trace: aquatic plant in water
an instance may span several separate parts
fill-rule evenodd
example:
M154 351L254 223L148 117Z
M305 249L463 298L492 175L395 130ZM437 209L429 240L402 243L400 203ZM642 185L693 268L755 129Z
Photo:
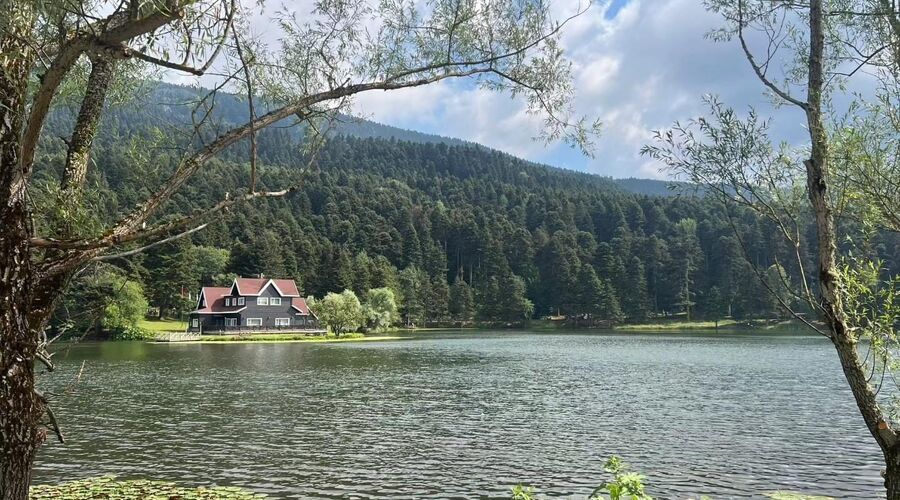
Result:
M235 487L198 487L194 488L182 487L170 482L147 480L118 480L113 476L104 476L68 482L60 485L45 485L33 486L30 490L30 499L35 500L92 500L96 499L113 500L132 500L136 499L159 500L256 500L268 498L266 496Z

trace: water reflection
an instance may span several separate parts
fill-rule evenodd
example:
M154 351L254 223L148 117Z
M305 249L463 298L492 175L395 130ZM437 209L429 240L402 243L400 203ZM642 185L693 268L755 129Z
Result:
M872 498L880 495L878 452L858 416L830 345L822 339L808 336L612 335L539 335L505 332L496 334L440 334L393 342L325 344L159 345L136 343L78 345L65 354L52 384L64 385L86 360L85 372L76 393L60 402L58 412L68 434L69 445L50 444L40 453L35 482L45 483L110 473L125 477L167 478L188 484L222 484L242 486L283 498L503 498L511 484L534 483L547 497L586 496L602 478L602 463L609 454L619 454L649 477L650 488L663 499L709 494L717 498L756 498L773 489L805 490L842 498Z

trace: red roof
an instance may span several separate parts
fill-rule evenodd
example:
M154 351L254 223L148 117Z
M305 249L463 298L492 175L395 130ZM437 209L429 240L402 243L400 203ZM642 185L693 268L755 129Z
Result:
M306 301L301 297L295 281L291 279L245 278L236 278L231 287L202 287L198 308L192 313L207 314L238 312L244 309L246 305L225 306L225 297L231 296L232 289L236 285L241 296L258 296L267 286L271 282L282 297L293 297L292 306L302 315L310 315ZM199 307L202 301L203 307Z
M297 298L292 301L292 308L298 311L297 315L310 315L311 313L306 302L304 298Z
M259 295L270 281L275 286L281 296L290 297L299 297L300 293L294 280L290 279L249 278L236 278L234 283L237 287L240 295L248 296Z
M198 308L194 313L219 313L235 311L239 307L225 307L224 302L224 297L230 293L231 287L203 287L201 291L200 301L198 301ZM205 307L199 307L201 301Z

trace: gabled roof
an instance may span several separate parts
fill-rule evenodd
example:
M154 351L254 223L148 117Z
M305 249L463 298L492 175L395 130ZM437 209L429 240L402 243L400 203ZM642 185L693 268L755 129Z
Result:
M301 297L293 300L292 303L292 308L298 311L295 315L309 316L316 317L316 315L310 311L305 299Z
M236 278L231 286L237 289L239 295L244 296L258 296L271 284L282 297L301 297L295 281L291 279L246 278Z
M224 296L228 295L231 289L230 287L202 287L199 298L197 308L193 313L200 313L231 312L234 308L224 306Z

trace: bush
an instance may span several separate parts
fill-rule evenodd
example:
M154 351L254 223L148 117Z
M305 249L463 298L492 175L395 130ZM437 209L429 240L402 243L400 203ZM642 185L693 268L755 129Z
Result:
M611 481L605 481L591 493L587 500L655 500L645 492L643 482L644 476L629 471L628 467L618 456L611 456L604 465L604 470L613 476ZM775 491L764 494L765 496L774 500L834 500L833 498L821 496L812 496L799 493L782 491ZM520 485L511 488L511 500L540 500L533 488ZM713 500L709 497L701 496L699 500Z
M120 341L154 340L156 336L156 333L150 330L134 326L125 326L112 331L110 336L111 340Z
M239 488L229 487L211 487L185 488L166 481L134 480L117 481L113 475L70 482L53 486L32 486L29 497L33 500L124 500L145 499L156 500L181 499L204 500L256 500L268 497Z

